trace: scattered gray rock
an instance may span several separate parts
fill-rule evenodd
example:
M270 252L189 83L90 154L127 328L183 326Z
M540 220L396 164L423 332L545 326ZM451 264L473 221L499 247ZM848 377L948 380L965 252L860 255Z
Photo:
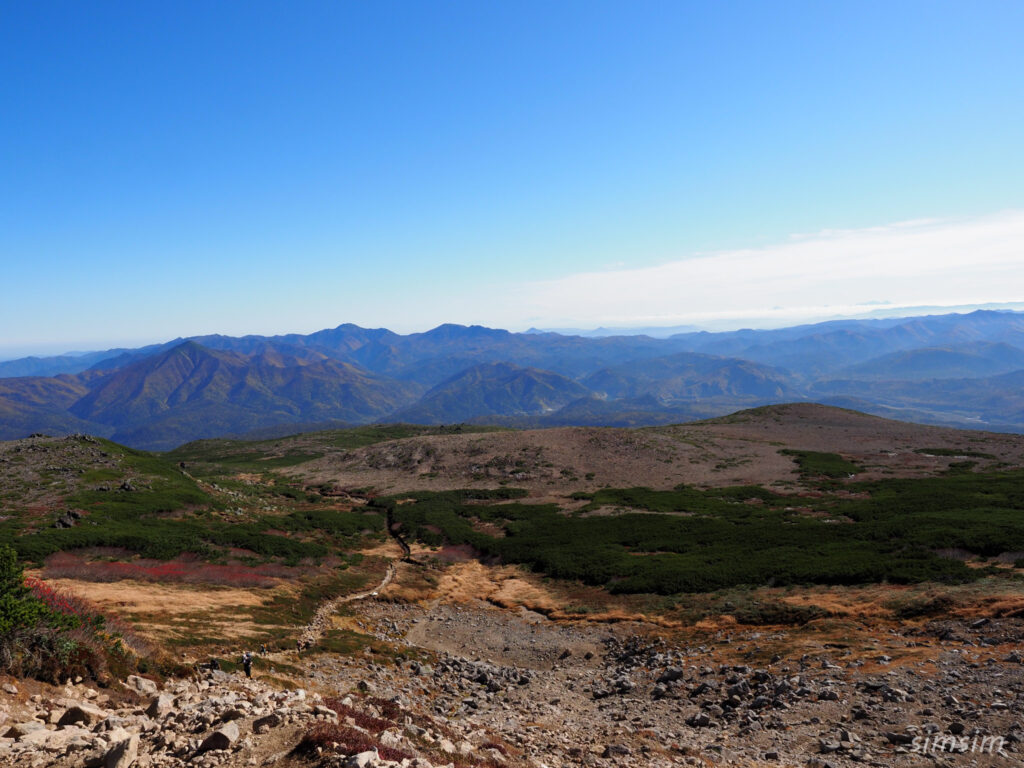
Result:
M58 722L58 726L74 725L75 724L94 725L103 720L108 716L107 712L91 705L83 703L79 703L68 708Z
M236 722L231 721L215 731L205 738L197 750L197 754L201 754L213 750L222 750L229 749L239 738L239 728Z
M28 721L17 723L10 726L4 734L4 737L18 739L33 731L45 729L44 723L37 721Z
M138 734L133 734L127 739L117 742L105 756L105 768L129 768L135 763L138 753L140 739Z
M136 692L144 696L156 696L159 690L158 686L154 681L135 675L129 675L125 681L125 685Z

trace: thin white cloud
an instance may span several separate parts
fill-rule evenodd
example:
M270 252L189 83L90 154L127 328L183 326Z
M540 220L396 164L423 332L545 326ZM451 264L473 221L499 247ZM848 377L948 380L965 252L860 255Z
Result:
M529 316L531 324L545 326L646 325L714 322L729 319L756 318L763 321L797 321L827 316L861 314L882 304L889 308L1010 303L1024 300L1024 211L1013 211L971 219L910 221L856 230L832 230L812 235L795 236L782 243L761 248L699 254L653 267L574 274L560 279L521 285L516 291L520 318L505 317L512 325Z

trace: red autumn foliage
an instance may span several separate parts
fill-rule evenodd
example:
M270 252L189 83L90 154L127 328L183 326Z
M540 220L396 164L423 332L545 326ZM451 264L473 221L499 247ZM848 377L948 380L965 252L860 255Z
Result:
M235 564L218 565L183 558L167 561L144 559L129 561L89 561L74 553L60 552L48 557L43 575L48 578L69 578L99 582L110 582L128 579L143 581L215 584L232 586L266 588L273 587L283 578L295 578L299 573L299 569L273 564L250 566Z
M86 620L99 613L93 606L86 601L66 591L57 589L37 578L27 576L24 581L34 597L42 601L52 611Z
M148 644L133 635L128 625L116 618L106 615L88 601L68 591L56 588L38 578L26 577L24 583L32 597L46 607L49 613L34 624L17 627L2 639L3 651L0 656L7 671L52 682L78 675L99 680L125 675L135 670L138 658L153 653ZM63 616L66 620L53 620Z
M394 701L377 697L367 697L366 701L380 709L383 717L389 720L398 722L402 717L404 713L401 707Z
M54 587L42 580L34 577L26 577L23 582L30 590L33 596L45 603L51 611L78 618L84 623L102 627L108 635L121 637L125 643L139 653L147 653L151 650L148 645L134 634L130 625L117 617L106 614L90 602L68 591Z
M349 726L321 721L308 730L297 748L299 752L308 754L316 751L317 747L326 752L349 755L378 749L381 759L396 761L414 758L413 754L381 745L371 737Z
M342 703L340 697L326 698L325 705L338 713L340 719L352 721L361 731L349 724L320 722L313 726L304 736L298 747L299 752L313 754L318 748L322 751L348 755L369 751L376 748L383 759L397 761L414 756L401 750L382 746L376 739L385 729L398 727L399 720L408 717L424 727L441 733L449 738L459 738L451 729L422 715L417 716L401 708L396 702L378 697L367 697L361 701L375 706L380 710L384 719L372 716ZM454 758L455 768L502 768L502 763L490 756L481 757L472 754ZM505 745L495 742L487 742L480 749L493 749L507 757L509 753ZM438 754L440 758L451 759L451 756Z
M329 698L325 700L326 706L338 713L339 719L351 718L356 725L377 735L384 730L396 726L394 721L377 718L346 705L339 698Z

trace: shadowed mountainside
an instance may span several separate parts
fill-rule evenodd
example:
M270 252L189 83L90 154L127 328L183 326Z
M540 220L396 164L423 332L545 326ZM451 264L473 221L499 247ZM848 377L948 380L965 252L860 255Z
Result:
M186 342L168 351L133 363L104 377L101 382L69 407L69 413L85 421L103 424L113 429L112 436L128 443L166 449L199 435L207 437L279 423L332 420L362 422L382 417L416 398L417 387L372 375L351 365L306 352L292 355L270 347L248 357L236 352L210 350L194 342Z
M840 370L835 373L835 378L920 381L928 379L979 378L1003 374L1024 369L1024 351L1004 343L978 342L950 347L931 347L891 353Z
M414 407L398 412L395 416L397 420L418 423L442 423L459 422L496 416L512 416L553 412L588 394L588 389L567 378L550 372L529 368L523 368L505 363L491 363L475 366L466 370L428 391Z
M746 398L781 401L800 398L800 392L793 384L793 378L784 372L744 360L717 357L692 353L681 353L675 355L606 368L586 378L583 383L592 390L612 398L633 398L652 396L663 402L720 397Z
M146 448L166 448L194 438L333 423L359 424L396 420L434 424L468 422L524 427L591 425L642 426L720 415L748 406L813 400L914 421L1024 432L1024 407L1018 395L1024 362L1024 314L981 310L969 314L883 320L838 321L776 330L678 334L665 339L646 336L570 336L446 324L427 332L404 335L347 324L305 335L231 337L211 335L142 348L0 362L0 438L17 438L33 432L90 432ZM63 371L51 376L3 377L6 372Z

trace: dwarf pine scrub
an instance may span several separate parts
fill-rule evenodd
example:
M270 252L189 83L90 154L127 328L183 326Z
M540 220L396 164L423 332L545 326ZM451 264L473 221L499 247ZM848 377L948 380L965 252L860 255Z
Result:
M10 674L33 677L54 682L77 675L101 680L110 674L123 674L136 668L141 647L125 625L102 614L87 602L37 579L25 578L14 549L0 545L0 669Z

